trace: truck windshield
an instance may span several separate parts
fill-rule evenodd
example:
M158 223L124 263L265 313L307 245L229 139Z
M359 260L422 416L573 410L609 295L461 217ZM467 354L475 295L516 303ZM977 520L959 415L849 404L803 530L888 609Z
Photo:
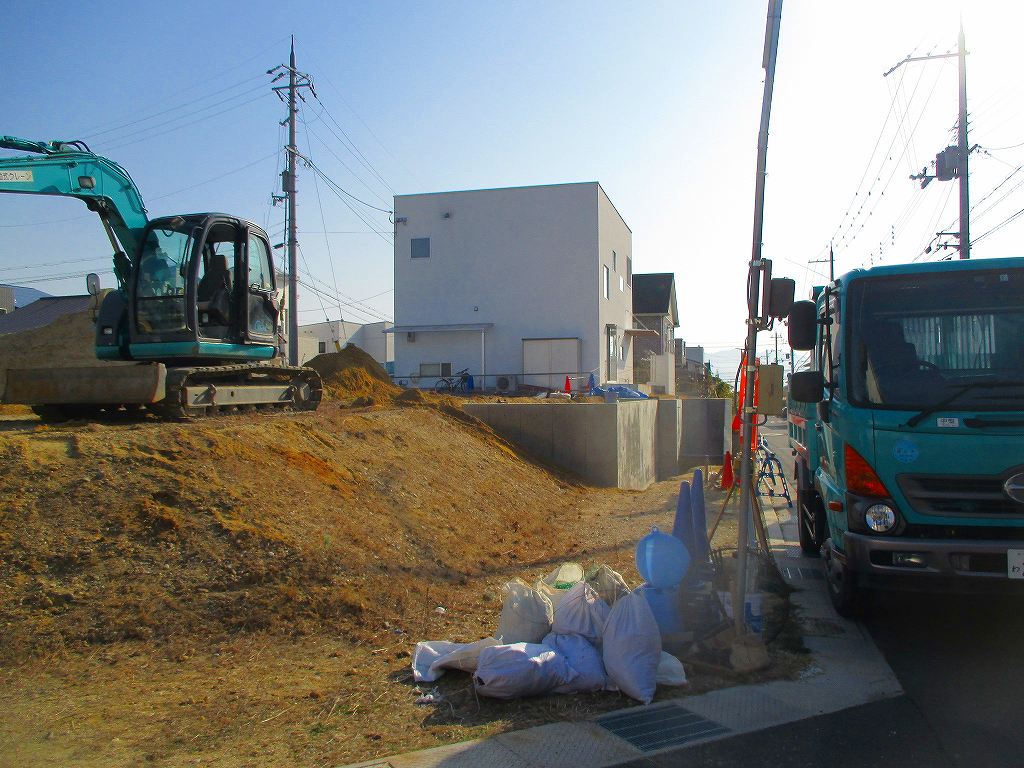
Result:
M1018 269L964 271L862 279L851 283L847 311L850 398L853 403L885 408L924 410L953 398L948 408L995 411L1024 410L1024 270Z

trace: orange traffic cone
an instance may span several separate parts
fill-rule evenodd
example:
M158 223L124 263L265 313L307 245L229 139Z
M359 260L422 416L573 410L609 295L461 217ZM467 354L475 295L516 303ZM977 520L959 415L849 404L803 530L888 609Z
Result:
M570 377L567 375L565 379L564 390L565 393L571 393L571 386Z
M722 469L720 489L725 490L732 488L734 484L734 475L732 465L732 460L731 453L727 451L724 456Z

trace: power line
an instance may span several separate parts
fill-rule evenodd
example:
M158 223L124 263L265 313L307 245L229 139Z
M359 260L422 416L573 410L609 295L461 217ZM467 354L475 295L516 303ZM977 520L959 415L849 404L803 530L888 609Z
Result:
M326 150L358 181L377 199L386 204L386 201L371 188L348 164L343 161L323 139L304 122L307 133L311 135L318 140Z
M227 74L243 67L262 56L267 52L289 38L286 36L266 46L249 57L217 71L212 74L206 73L203 78L189 85L176 87L174 93L191 91ZM95 135L94 132L113 124L108 122L78 132L78 135Z
M232 90L256 79L262 79L263 75L255 75L224 88L201 96L197 96L168 108L110 128L105 130L82 134L82 138L91 140L109 133L116 132L125 128L157 118L175 111L179 109L183 109ZM245 93L254 92L250 90Z
M264 162L277 154L276 152L264 156L254 161L231 170L222 172L218 175L177 190L153 197L147 198L147 200L156 200L161 199L194 189L237 173Z
M118 149L152 139L210 119L253 103L258 100L266 98L269 94L263 93L247 101L220 111L177 126L130 141L112 145L108 147L105 151L109 151Z
M979 242L1000 229L1004 227L1019 217L1024 213L1024 209L1021 209L978 237L974 239L974 243Z
M392 214L394 210L380 208L369 203L357 197L340 186L329 177L309 158L305 158L306 164L324 179L329 185L333 187L342 194L363 205L374 210L385 213Z

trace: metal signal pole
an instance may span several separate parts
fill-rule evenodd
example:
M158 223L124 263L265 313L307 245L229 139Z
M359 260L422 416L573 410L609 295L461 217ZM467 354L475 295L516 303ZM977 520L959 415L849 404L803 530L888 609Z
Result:
M270 70L266 74L276 74L273 82L283 77L285 69L288 74L288 84L272 88L283 101L282 91L287 91L288 116L286 120L289 132L289 139L286 147L287 159L286 169L282 174L282 190L286 196L288 282L287 300L288 314L288 359L291 366L299 365L298 334L297 265L297 233L296 210L297 201L296 162L298 155L296 140L296 119L298 111L296 97L302 98L300 89L308 88L315 94L310 76L297 71L295 58L294 37L292 37L289 62L287 66L281 65Z
M745 600L747 585L747 556L752 537L753 507L752 497L753 455L751 448L756 413L753 402L755 383L757 334L761 326L759 300L764 263L761 254L762 243L767 144L781 16L782 0L769 0L765 40L762 65L765 71L764 91L758 144L752 253L748 271L747 290L748 315L744 365L741 373L745 378L745 394L740 407L741 435L740 440L742 458L740 476L741 493L734 610L736 633L740 637L746 633L745 614Z

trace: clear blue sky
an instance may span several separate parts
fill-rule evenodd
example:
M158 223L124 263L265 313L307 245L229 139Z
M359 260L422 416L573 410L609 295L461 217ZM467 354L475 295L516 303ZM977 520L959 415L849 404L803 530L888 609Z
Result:
M321 101L304 104L299 145L343 189L371 204L390 209L390 194L589 180L600 181L634 232L634 270L676 272L683 338L718 351L724 374L735 364L727 351L743 339L743 289L751 245L754 169L762 87L761 55L767 2L399 2L271 3L184 2L166 5L115 2L87 4L8 0L0 36L5 60L0 132L33 139L80 138L128 168L154 215L219 209L253 219L277 235L283 211L267 204L277 187L284 108L270 92L265 71L287 59L289 33L296 37L298 66L313 76ZM907 179L948 142L956 116L955 64L915 64L883 80L882 72L908 54L954 47L960 8L946 0L846 4L785 0L769 150L764 252L806 292L824 265L808 265L835 235L839 272L862 264L910 260L921 253L936 230L957 222L955 185L935 183L923 191ZM310 170L301 169L299 221L304 264L327 294L342 293L346 320L392 317L392 256L387 215L352 203L366 221L358 219ZM1023 162L1024 142L1019 53L1020 10L994 0L964 7L973 141L993 151L972 156L972 200L979 201ZM96 220L75 200L0 196L0 280L62 294L82 291L84 271L107 269L110 249ZM978 207L972 229L975 239L1024 206L1024 172L1018 172ZM1024 216L978 242L976 257L1015 255ZM337 307L302 290L302 323L337 317ZM341 129L363 156L358 157L340 141Z

